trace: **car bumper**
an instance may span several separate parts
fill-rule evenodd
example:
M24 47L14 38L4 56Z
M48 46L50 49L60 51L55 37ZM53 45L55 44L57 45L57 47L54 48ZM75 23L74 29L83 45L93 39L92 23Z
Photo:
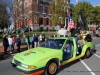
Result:
M10 64L14 67L19 71L20 71L21 74L30 75L38 75L43 73L44 72L44 68L40 68L35 70L27 71L25 71L21 69L17 68L17 65L13 63Z

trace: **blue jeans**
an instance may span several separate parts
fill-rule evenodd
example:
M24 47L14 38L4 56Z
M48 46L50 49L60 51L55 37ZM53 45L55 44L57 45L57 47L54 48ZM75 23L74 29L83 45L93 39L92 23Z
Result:
M10 51L11 53L12 51L13 45L9 45Z
M34 48L38 46L38 42L34 42Z
M64 59L68 59L68 58L72 57L72 55L71 50L65 49L63 54L64 58Z

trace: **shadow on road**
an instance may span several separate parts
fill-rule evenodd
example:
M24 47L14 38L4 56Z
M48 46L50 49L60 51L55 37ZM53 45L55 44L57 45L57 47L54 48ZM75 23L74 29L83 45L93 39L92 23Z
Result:
M0 61L7 59L9 59L13 57L17 52L18 54L17 50L16 51L15 49L11 55L9 51L7 52L8 54L4 56L3 52L1 53L0 54ZM21 48L21 52L25 51L27 49L25 48Z

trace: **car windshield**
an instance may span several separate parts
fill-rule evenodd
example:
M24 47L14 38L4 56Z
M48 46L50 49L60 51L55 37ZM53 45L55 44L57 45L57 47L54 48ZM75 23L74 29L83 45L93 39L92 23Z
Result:
M64 43L65 39L47 39L49 40L45 40L47 41L40 46L42 47L54 49L61 49Z

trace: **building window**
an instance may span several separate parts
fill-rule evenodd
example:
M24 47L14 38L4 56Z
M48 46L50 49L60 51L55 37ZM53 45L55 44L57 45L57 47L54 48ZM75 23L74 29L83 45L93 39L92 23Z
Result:
M45 7L45 13L48 14L48 7Z
M39 25L43 25L43 18L41 16L39 19Z
M48 8L49 5L50 4L46 2L45 4Z
M43 7L41 6L39 6L39 12L42 13Z
M44 3L41 1L39 1L39 5L42 5Z
M49 25L49 18L46 18L46 25Z

